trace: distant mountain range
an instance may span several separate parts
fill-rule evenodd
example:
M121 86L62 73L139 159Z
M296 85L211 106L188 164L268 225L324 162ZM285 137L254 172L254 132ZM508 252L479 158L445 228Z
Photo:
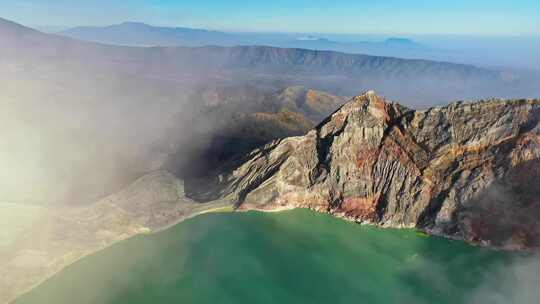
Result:
M182 27L159 27L137 22L124 22L124 23L102 27L95 27L89 26L72 28L60 32L59 34L82 40L110 44L132 46L227 46L250 45L264 45L277 47L343 51L357 53L374 53L395 54L395 52L420 51L429 51L428 47L405 38L391 38L378 42L365 41L343 42L312 35L294 34L237 33L230 33Z
M132 46L195 46L218 45L233 45L240 42L240 37L222 32L180 27L158 27L136 22L125 22L120 24L103 27L76 27L60 32L60 34L78 39L101 43Z
M288 48L301 48L317 50L329 50L350 53L416 59L425 59L477 65L481 66L528 69L540 70L540 62L536 54L540 51L540 43L537 37L494 37L429 35L404 37L400 36L357 34L359 35L303 33L286 33L228 32L212 31L182 27L159 27L137 22L127 22L120 24L102 27L77 27L69 29L57 30L59 34L82 40L110 44L132 46L237 46L260 45Z
M410 52L429 52L434 51L428 47L406 38L389 38L379 42L366 41L348 42L343 42L317 37L310 36L306 37L300 37L284 43L284 46L289 47L294 47L321 50L332 50L344 52L386 55L405 55Z

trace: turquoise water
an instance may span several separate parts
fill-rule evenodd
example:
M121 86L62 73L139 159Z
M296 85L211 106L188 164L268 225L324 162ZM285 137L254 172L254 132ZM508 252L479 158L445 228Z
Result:
M181 223L170 229L156 234L137 236L79 261L21 298L16 303L267 303L467 303L480 286L483 278L501 265L505 265L516 257L511 254L469 246L461 242L423 236L411 230L381 229L358 225L306 210L296 210L282 213L234 213L206 214Z

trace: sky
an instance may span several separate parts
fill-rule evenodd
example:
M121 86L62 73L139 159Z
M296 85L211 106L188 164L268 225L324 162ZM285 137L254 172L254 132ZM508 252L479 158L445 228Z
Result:
M305 32L328 33L421 34L496 35L527 35L540 36L540 0L344 0L231 0L215 1L191 0L0 0L0 17L27 25L53 26L106 25L129 21L136 21L165 26L182 26L235 31Z

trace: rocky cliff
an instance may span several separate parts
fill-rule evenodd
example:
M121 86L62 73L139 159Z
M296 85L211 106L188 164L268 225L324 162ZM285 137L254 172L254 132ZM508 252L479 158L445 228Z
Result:
M415 227L428 232L481 244L507 248L537 248L540 244L540 100L490 100L473 103L458 102L446 106L417 111L389 102L370 91L351 100L306 135L275 141L251 153L246 162L224 178L220 188L221 194L237 201L240 209L268 210L303 207L325 212L359 222L391 227Z

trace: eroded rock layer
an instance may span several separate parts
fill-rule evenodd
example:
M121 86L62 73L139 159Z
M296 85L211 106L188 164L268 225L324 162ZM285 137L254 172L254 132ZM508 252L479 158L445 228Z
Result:
M457 102L447 106L415 111L387 101L370 91L351 100L306 135L275 141L251 153L247 161L223 180L220 194L236 200L240 209L262 209L266 210L305 207L360 222L392 227L416 227L432 233L483 244L508 248L540 248L540 100L491 100L472 103Z

